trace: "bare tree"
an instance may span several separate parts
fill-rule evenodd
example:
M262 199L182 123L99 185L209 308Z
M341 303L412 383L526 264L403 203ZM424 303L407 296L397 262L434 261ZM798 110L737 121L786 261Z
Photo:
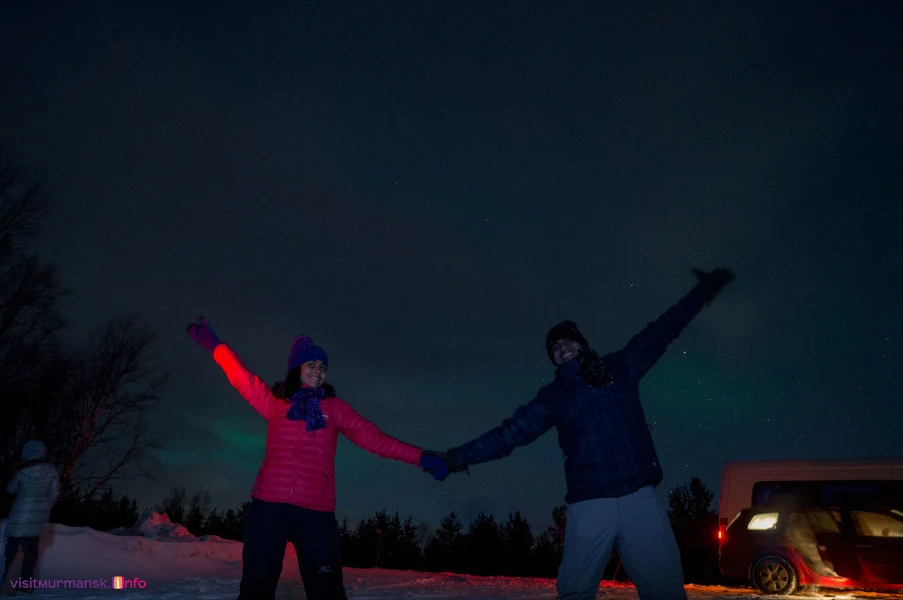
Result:
M49 459L60 468L65 489L77 495L89 495L119 479L149 474L154 463L158 434L147 422L148 412L158 404L166 375L161 374L153 359L155 334L135 317L116 317L94 331L83 349L63 349L58 336L64 325L57 303L63 293L55 266L38 260L30 251L52 206L52 194L46 179L0 155L0 477L6 480L25 438L34 436L46 440Z
M31 242L39 235L41 225L48 215L52 201L52 195L46 180L36 175L24 167L5 157L0 152L0 263L6 263L11 256L26 249Z
M48 429L53 431L52 442L64 482L70 489L81 489L85 495L113 481L142 476L151 476L151 468L156 465L155 451L159 446L159 432L148 423L148 413L159 404L163 387L168 376L160 372L153 355L156 334L135 317L118 317L93 331L84 350L76 354L78 358L72 365L65 402L57 405L55 413L49 420Z
M48 366L54 360L58 346L57 333L64 324L57 307L58 299L63 295L55 266L43 262L30 253L32 244L40 233L40 227L48 213L53 198L46 180L0 155L0 441L0 471L7 471L26 436L32 433L28 411L37 389L42 386Z

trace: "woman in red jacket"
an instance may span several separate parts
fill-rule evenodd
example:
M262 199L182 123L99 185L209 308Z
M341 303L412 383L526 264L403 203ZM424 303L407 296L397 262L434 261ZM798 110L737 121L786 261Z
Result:
M188 334L213 355L232 385L268 423L265 457L251 493L252 499L244 527L243 567L239 600L272 600L281 574L286 544L289 540L295 546L306 595L309 600L345 600L335 511L336 499L334 469L338 434L342 433L355 444L379 456L422 467L437 478L447 476L447 467L441 459L423 453L421 449L386 435L342 400L326 392L328 358L324 350L303 334L294 339L288 360L286 380L270 387L246 368L233 350L221 342L202 316L200 323L188 326Z

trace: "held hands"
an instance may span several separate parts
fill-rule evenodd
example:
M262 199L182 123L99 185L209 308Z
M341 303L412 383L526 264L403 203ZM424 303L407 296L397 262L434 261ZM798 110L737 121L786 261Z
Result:
M424 471L432 475L436 481L444 481L448 476L450 472L447 462L441 457L440 453L434 453L425 451L421 454L420 461L420 465Z
M719 268L710 272L706 272L699 269L693 269L692 271L699 283L699 287L711 298L717 296L726 285L733 281L734 275L730 269L724 268Z
M220 343L220 341L203 316L200 319L200 324L192 324L188 326L187 331L188 335L196 342L213 355L214 350Z
M420 463L424 471L433 475L434 479L438 481L444 481L450 473L466 471L468 466L462 463L458 457L455 449L453 448L445 452L439 452L426 450L421 454Z

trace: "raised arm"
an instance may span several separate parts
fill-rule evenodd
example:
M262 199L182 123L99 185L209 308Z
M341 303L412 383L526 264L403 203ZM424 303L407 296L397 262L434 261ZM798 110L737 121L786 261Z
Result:
M237 354L225 344L220 341L205 319L202 316L200 324L193 324L188 327L188 335L210 353L226 375L230 383L257 412L266 418L272 417L276 409L276 400L267 384L248 369L244 365Z
M669 309L632 338L621 352L632 377L639 381L664 353L669 345L701 310L703 306L712 301L729 282L733 280L733 273L726 269L718 269L709 273L698 270L693 271L699 282L694 288Z
M259 414L268 419L275 414L277 400L273 395L269 386L261 379L245 367L236 353L225 344L221 343L214 352L214 358L223 370L231 384L240 394Z
M362 416L343 400L337 398L333 400L336 404L335 416L338 420L337 426L340 432L355 444L364 449L383 458L398 460L412 465L419 466L422 449L401 441L384 433L373 423Z
M508 456L517 447L529 444L552 427L553 421L542 401L538 397L526 405L519 407L511 417L503 421L502 424L490 430L471 441L450 450L452 470L459 470L464 467Z

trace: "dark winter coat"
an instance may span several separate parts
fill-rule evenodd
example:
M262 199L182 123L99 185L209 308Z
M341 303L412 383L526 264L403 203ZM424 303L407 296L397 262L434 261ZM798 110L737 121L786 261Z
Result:
M461 464L472 465L507 456L517 447L531 442L554 426L558 429L559 444L564 453L567 488L566 502L571 503L597 498L618 497L632 493L647 485L658 485L663 474L639 397L639 382L662 355L668 346L711 297L697 286L661 316L632 338L623 349L601 357L613 378L605 387L591 388L583 379L580 369L582 359L576 358L558 367L555 381L540 389L535 399L520 408L499 426L455 449Z

